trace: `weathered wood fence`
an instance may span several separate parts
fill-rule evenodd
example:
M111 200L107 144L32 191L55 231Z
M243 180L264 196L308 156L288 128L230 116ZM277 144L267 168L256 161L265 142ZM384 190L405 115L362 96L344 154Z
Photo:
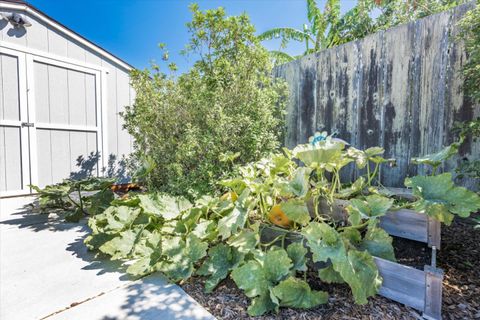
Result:
M458 32L456 25L463 15L474 4L470 3L417 21L373 34L362 39L306 56L298 60L276 67L275 76L285 78L290 88L290 100L287 112L287 127L285 145L290 148L299 143L305 143L315 131L337 132L337 136L360 148L381 146L386 149L386 157L397 158L397 167L385 169L381 172L381 182L388 186L403 186L404 178L417 173L417 166L410 164L411 157L435 152L453 141L452 127L455 121L467 120L480 116L480 108L463 95L461 69L466 57L463 45L454 39ZM460 156L447 163L444 169L451 170L464 158L475 159L480 157L480 144L469 141L460 149ZM353 167L346 174L354 178L356 174ZM473 181L463 180L463 185L472 186Z

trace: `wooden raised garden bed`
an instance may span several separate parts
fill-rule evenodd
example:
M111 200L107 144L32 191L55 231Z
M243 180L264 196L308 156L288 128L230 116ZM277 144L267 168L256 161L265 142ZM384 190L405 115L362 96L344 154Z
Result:
M440 247L441 225L438 221L409 209L402 209L395 211L390 211L384 216L380 218L380 226L390 235L420 242L425 243L432 249L431 265L425 265L424 270L420 270L415 268L380 258L373 257L383 281L379 294L390 299L406 305L422 312L423 317L427 319L441 319L442 291L443 271L436 267L436 250ZM321 202L319 210L323 215L328 215L338 221L347 219L348 215L345 209L350 202L338 199L332 207L325 202ZM271 228L263 228L261 236L262 242L267 243L272 241L282 233ZM397 196L408 198L408 190L396 189L395 192ZM296 237L286 237L285 242L300 241ZM315 265L317 270L325 265Z

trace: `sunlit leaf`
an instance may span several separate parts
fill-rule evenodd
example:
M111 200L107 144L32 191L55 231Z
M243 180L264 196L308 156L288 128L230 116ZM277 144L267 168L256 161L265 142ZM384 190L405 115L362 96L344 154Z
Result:
M412 188L413 196L417 199L414 204L415 209L448 225L451 224L455 214L461 217L467 217L473 212L480 210L480 196L462 187L456 187L453 183L451 173L444 173L436 176L417 176L405 179L405 185Z
M208 257L202 265L197 271L197 274L208 277L205 283L205 288L206 292L210 292L217 286L219 282L226 278L231 270L237 267L243 260L244 255L240 253L237 249L228 246L224 244L218 244L208 250Z
M293 221L302 225L308 224L311 218L309 213L308 208L304 200L298 199L291 199L287 201L280 204L281 209L288 218Z
M328 294L327 292L311 290L310 286L305 281L297 279L293 277L290 277L283 281L271 290L280 301L280 306L304 309L309 309L328 302Z

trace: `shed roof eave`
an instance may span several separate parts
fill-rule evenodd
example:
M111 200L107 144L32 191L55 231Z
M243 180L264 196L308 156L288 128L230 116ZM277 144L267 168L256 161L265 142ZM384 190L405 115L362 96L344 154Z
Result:
M78 42L114 63L127 70L129 71L135 68L128 63L111 53L62 24L41 11L30 4L20 0L0 0L0 8L23 11L39 19L53 28Z

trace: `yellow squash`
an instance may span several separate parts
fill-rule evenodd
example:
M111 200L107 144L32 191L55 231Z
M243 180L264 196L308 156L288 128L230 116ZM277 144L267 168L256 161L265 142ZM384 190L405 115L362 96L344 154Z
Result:
M270 222L278 226L287 228L291 226L292 222L282 210L280 205L278 204L274 205L268 215Z
M220 200L225 201L229 200L233 202L235 202L238 198L238 197L237 193L233 191L228 191L230 192L227 192L220 197Z

